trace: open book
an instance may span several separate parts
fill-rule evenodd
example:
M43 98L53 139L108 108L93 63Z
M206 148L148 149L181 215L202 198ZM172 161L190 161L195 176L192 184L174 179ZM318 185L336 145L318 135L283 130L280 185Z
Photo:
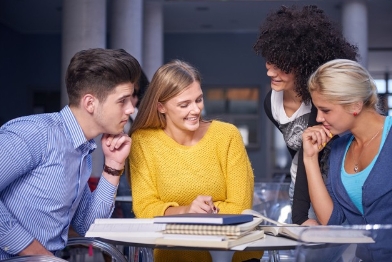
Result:
M251 214L255 217L259 217L260 218L264 221L269 223L273 225L260 225L259 227L263 230L265 234L267 234L275 236L282 236L291 238L296 240L298 239L300 234L303 229L307 228L307 226L300 226L296 224L290 224L279 222L264 216L255 210L247 209L242 212L244 214Z
M374 243L373 237L368 236L367 230L353 229L342 226L302 226L295 224L288 224L279 222L266 217L256 211L248 209L241 212L245 214L252 214L256 217L260 217L265 221L270 223L273 225L260 225L259 227L267 234L275 236L280 236L311 243Z

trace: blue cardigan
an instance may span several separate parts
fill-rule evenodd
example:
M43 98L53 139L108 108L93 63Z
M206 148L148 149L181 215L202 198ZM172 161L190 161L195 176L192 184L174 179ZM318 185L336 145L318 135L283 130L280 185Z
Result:
M330 167L326 187L333 201L334 207L330 218L328 222L329 225L340 225L345 221L350 225L379 224L392 224L392 136L390 130L388 135L371 172L363 185L362 192L363 215L357 208L351 200L346 191L341 179L341 169L343 164L343 160L347 144L352 134L347 134L335 140L332 145L329 163ZM392 229L387 232L379 232L376 240L376 244L365 245L357 250L358 255L366 260L381 261L392 261Z

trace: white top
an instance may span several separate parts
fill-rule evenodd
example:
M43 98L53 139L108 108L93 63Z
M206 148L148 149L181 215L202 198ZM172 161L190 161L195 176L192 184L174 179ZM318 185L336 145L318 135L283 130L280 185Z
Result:
M285 111L283 103L283 91L277 92L272 89L271 98L271 109L273 118L277 121L279 125L279 129L282 133L285 142L288 147L298 152L301 147L302 143L302 132L306 129L308 125L308 121L312 106L310 102L308 106L302 102L300 106L297 110L292 116L288 117ZM291 179L292 183L295 183L296 176L297 172L298 160L297 152L293 158L292 163L290 169ZM292 195L289 197L292 198Z

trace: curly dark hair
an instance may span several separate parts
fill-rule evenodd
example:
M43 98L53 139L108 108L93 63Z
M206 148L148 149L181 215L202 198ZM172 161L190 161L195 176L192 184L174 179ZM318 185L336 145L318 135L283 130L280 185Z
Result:
M253 47L257 54L265 58L267 62L273 64L286 73L294 72L295 78L295 91L305 104L309 104L311 100L310 94L307 88L307 81L311 74L322 64L328 61L339 58L354 60L358 57L358 47L347 42L338 26L333 23L325 14L323 10L314 5L308 5L301 9L295 6L290 7L282 6L279 10L271 12L267 17L265 21L260 27L260 33L257 41Z

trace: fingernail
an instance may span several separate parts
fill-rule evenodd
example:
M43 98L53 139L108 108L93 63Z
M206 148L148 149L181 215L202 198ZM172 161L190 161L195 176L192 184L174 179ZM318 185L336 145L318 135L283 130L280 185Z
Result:
M325 141L322 145L324 148L326 146L326 142Z
M333 134L331 133L329 133L329 137L332 138L333 136Z
M318 149L321 150L323 147L323 145L319 145Z

